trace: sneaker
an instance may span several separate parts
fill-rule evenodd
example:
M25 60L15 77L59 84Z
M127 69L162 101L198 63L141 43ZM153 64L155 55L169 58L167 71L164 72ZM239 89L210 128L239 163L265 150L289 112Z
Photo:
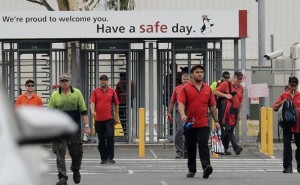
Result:
M105 160L103 160L99 163L102 164L107 164L107 161Z
M291 165L290 165L286 168L284 168L283 173L293 173L293 170ZM297 169L298 171L298 168Z
M192 172L188 172L186 175L187 178L193 178L195 175L196 174Z
M80 170L77 170L73 171L73 180L75 184L76 184L80 183L81 179L81 175L79 171Z
M235 150L236 155L239 155L242 151L244 149L240 146L238 146Z
M208 165L203 171L203 178L207 178L212 174L213 170L212 166L210 165Z
M59 179L59 181L55 184L58 185L67 185L67 181L64 179Z
M188 154L186 153L184 153L183 157L184 159L188 159Z
M183 158L182 152L181 154L180 152L176 154L175 159L179 159Z
M106 162L109 164L115 164L116 163L115 160L111 159L110 159Z

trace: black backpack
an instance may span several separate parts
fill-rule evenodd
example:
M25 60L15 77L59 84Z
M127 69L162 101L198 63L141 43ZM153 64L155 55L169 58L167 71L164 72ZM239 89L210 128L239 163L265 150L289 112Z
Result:
M297 123L297 114L295 106L291 99L287 99L279 109L278 112L278 123L281 127L285 129L289 129L289 128Z

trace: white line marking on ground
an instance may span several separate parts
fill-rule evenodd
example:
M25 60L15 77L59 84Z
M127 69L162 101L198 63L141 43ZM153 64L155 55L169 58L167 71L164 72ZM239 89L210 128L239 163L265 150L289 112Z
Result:
M129 175L130 174L133 174L135 172L132 170L128 170Z
M154 151L150 149L150 151L155 159L159 159L158 158Z
M160 181L161 184L164 185L169 185L164 181Z
M255 161L260 162L265 161L270 162L276 161L280 161L282 160L277 158L271 159L273 158L267 159L261 159L257 158L253 159L228 159L221 158L219 159L211 159L211 161L244 161ZM157 157L154 159L138 159L140 158L134 159L121 159L115 158L115 160L120 161L169 161L186 162L185 160L171 159L167 159L158 158L156 154L154 152L153 156L154 155ZM83 159L83 161L100 161L100 159L93 159L85 158L87 159ZM56 161L56 159L52 158L53 159L48 159L48 161ZM71 161L71 159L67 159L64 161Z

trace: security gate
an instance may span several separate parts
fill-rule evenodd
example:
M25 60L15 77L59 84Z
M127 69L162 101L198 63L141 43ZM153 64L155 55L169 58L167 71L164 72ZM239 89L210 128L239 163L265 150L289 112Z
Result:
M175 86L181 83L180 77L183 72L189 73L192 66L196 64L202 64L205 69L205 82L209 84L221 75L221 48L216 45L221 45L221 41L195 40L163 40L159 41L125 40L107 40L62 42L47 40L20 40L18 41L12 41L2 42L2 61L1 65L2 75L2 84L6 87L12 101L21 93L20 90L27 79L31 78L36 81L37 86L36 91L42 96L45 107L47 106L50 95L54 89L58 87L58 77L60 73L72 71L72 85L79 88L82 92L88 108L90 95L93 89L99 86L99 75L106 74L109 78L109 86L115 89L121 81L122 99L120 106L120 117L122 128L116 136L116 141L131 142L138 137L138 108L146 108L146 120L149 139L156 137L157 141L162 140L172 141L175 136L175 122L169 124L166 119L168 105L171 94ZM152 93L158 95L151 98L147 96L145 91L147 82ZM149 71L145 71L146 65L154 67L153 74L148 77ZM157 135L150 134L152 129L156 129ZM153 103L154 107L149 108L149 103ZM154 48L151 48L149 43L154 43ZM68 53L72 50L72 54ZM157 124L155 128L154 123Z
M166 42L159 42L158 45L157 60L158 58L158 71L157 76L158 82L157 95L158 93L157 104L158 121L157 134L158 139L164 139L170 142L174 141L175 135L175 130L176 125L175 118L175 114L177 114L177 110L173 110L173 122L168 124L167 118L167 114L168 108L170 101L171 95L173 91L177 85L181 84L181 75L184 73L189 73L192 66L196 64L200 64L204 66L205 75L204 80L206 84L211 84L212 80L217 78L215 76L220 76L217 70L221 64L221 48L217 48L216 45L221 45L221 41L215 41L197 40L193 41L179 40L174 41Z
M57 79L59 74L67 71L67 66L66 49L64 49L64 43L54 43L50 41L27 41L9 42L2 42L2 63L1 67L2 73L2 85L7 88L7 92L12 102L13 102L18 95L21 94L24 88L25 81L28 79L33 79L36 84L35 90L40 94L43 101L44 105L48 104L50 94L51 94L53 85L58 83Z
M145 88L143 75L145 72L143 43L138 43L126 41L95 41L97 42L82 43L82 47L81 54L85 61L88 63L86 72L88 77L84 86L83 89L85 89L87 98L88 98L92 91L99 86L99 78L103 73L109 77L109 86L115 89L117 92L120 103L120 109L119 111L121 124L122 128L119 127L116 133L116 140L119 141L129 142L129 138L138 137L137 132L138 108L144 107L145 95ZM135 45L139 45L141 49L132 49Z

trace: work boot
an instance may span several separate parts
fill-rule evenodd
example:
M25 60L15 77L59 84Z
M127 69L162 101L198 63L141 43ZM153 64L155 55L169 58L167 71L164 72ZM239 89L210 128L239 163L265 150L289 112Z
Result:
M75 184L76 184L80 183L81 179L81 175L79 171L80 170L74 170L73 173L73 180Z
M186 176L188 178L193 178L195 175L196 174L192 172L188 172Z
M111 159L110 159L106 162L109 164L115 164L116 163L115 160Z
M102 164L107 164L107 161L105 160L103 160L99 163Z
M58 185L67 185L67 181L64 179L59 179L59 181L55 184Z
M178 152L175 157L175 159L181 159L183 156L181 152Z
M212 166L210 165L208 165L203 171L203 178L207 178L212 174L213 170Z
M232 155L230 151L229 153L226 149L224 153L225 154L220 154L223 155Z
M236 155L239 155L242 151L244 149L240 146L238 146L235 150Z
M284 168L283 173L293 173L293 170L291 165L287 166L289 167ZM298 170L298 168L296 169ZM298 172L299 172L300 171L298 171Z
M184 153L183 157L184 159L188 159L188 154L186 153Z

